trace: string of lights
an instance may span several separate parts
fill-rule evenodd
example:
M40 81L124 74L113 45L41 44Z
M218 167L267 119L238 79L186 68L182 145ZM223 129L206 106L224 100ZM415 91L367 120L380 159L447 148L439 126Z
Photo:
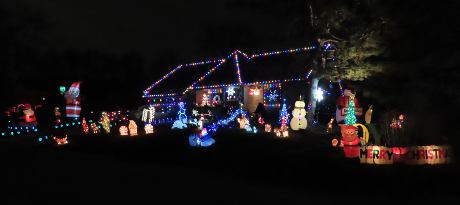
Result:
M253 85L264 84L281 83L297 81L299 81L308 80L305 78L291 78L293 79L276 80L264 81L250 82L246 83L242 83L242 85ZM197 86L192 89L204 89L215 88L232 86L236 86L240 85L237 83L233 83L235 84L221 84L215 85L201 86Z
M237 75L238 81L241 86L242 83L241 75L240 73L240 69L239 65L238 56L237 52L234 52L234 54L235 66L237 71Z
M198 80L193 83L188 87L187 88L182 94L184 94L188 92L190 90L192 90L195 85L203 80L209 75L219 68L219 67L225 63L225 61L223 61L217 65L206 73L205 75L201 76Z
M235 56L235 61L237 68L237 72L239 83L243 84L241 78L238 59L237 55L240 54L249 60L255 58L266 56L270 56L284 54L288 54L301 52L315 49L314 45L309 47L307 47L292 49L282 50L250 55L247 54L238 50L233 52L225 58L216 60L210 60L197 62L186 64L182 64L176 67L157 81L146 89L144 91L144 97L164 97L160 95L162 94L150 95L147 93L152 89L161 82L182 68L185 67L195 66L207 64L219 63L209 71L203 76L201 77L185 90L182 94L184 94L195 87L196 84L200 82L210 74L213 72L223 64L233 55Z

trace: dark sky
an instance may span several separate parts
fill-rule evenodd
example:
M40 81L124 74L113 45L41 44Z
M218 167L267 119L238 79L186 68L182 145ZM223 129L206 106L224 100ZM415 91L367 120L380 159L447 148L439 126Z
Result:
M27 100L37 93L44 93L62 84L68 85L77 80L83 80L87 88L87 97L93 99L97 98L110 99L109 102L129 101L142 95L142 90L155 80L178 64L225 56L235 49L241 49L249 53L307 46L310 42L296 30L304 21L304 1L243 1L237 0L209 1L180 1L158 0L152 1L130 0L104 0L100 1L86 0L19 0L2 2L2 8L12 20L15 27L20 27L20 34L14 33L20 43L32 44L23 40L23 34L32 36L53 52L45 52L44 57L29 56L23 53L16 55L8 51L9 61L17 56L23 56L18 62L28 64L19 69L17 64L10 66L9 80L16 82L6 91L12 102ZM89 92L88 88L106 90L106 93ZM33 45L33 49L40 50L41 46ZM47 84L48 88L36 85ZM39 32L36 25L43 28ZM46 82L42 82L44 78L48 78ZM31 61L36 58L37 62Z
M225 34L229 32L250 38L257 38L255 36L270 35L274 32L280 33L285 23L290 21L279 17L268 15L272 10L263 10L264 2L245 7L244 1L241 6L233 6L239 1L215 1L211 0L205 1L190 1L180 0L176 1L164 0L147 1L137 0L102 0L98 1L88 0L45 0L41 1L29 0L18 0L9 2L9 9L15 9L25 7L30 10L42 13L50 27L52 40L61 48L91 49L120 54L131 51L141 52L147 59L154 59L164 51L172 52L180 56L195 57L197 52L202 52L199 45L209 37L214 42L222 41L224 46L226 41L233 41ZM215 29L213 37L203 35L206 29ZM243 44L251 39L238 38L242 41L234 44ZM213 52L229 52L217 50ZM287 5L284 9L290 9ZM256 8L250 9L251 6Z

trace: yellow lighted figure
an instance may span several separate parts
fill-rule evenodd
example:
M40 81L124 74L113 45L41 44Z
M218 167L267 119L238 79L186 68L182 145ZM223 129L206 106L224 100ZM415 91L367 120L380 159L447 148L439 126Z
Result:
M369 132L367 128L368 127L366 127L362 124L361 124L357 123L359 124L354 124L355 127L361 127L363 131L362 142L361 141L362 145L367 144L369 140ZM364 144L363 143L364 141Z

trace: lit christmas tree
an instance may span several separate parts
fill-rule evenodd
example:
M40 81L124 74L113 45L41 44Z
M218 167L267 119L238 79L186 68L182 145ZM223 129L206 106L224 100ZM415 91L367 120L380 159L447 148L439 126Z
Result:
M287 111L286 103L286 99L283 99L283 103L282 108L280 111L279 119L279 123L282 125L284 124L285 127L289 122L289 115ZM283 121L283 117L285 118Z
M345 120L345 124L348 125L352 125L356 124L357 120L355 114L355 108L354 99L354 95L350 95L349 102L349 104L346 117Z

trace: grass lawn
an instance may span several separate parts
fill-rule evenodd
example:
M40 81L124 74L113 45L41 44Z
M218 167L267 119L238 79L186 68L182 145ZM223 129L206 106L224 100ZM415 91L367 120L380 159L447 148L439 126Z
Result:
M155 135L131 137L121 137L116 134L110 135L90 136L70 135L68 145L57 146L52 143L40 143L24 140L0 141L0 172L2 179L0 183L5 190L2 199L13 203L22 202L54 201L65 204L72 201L113 203L141 201L150 202L234 204L248 203L267 204L305 204L309 202L350 202L354 203L387 202L402 200L426 202L459 198L460 170L456 164L436 166L412 166L400 165L382 166L360 165L358 159L346 159L341 149L330 147L330 140L327 136L306 131L292 132L290 138L277 138L271 133L250 134L240 130L221 129L212 136L217 142L210 148L193 148L188 145L189 130L177 131L160 127Z

